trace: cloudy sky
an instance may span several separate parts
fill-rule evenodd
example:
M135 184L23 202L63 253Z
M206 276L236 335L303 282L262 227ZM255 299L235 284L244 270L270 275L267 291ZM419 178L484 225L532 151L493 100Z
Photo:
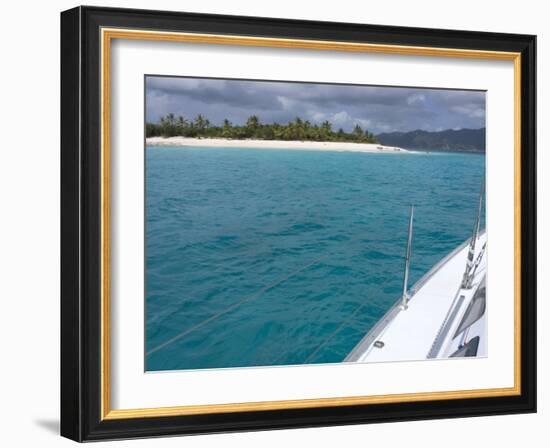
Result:
M215 125L221 124L224 118L228 118L233 124L242 125L250 115L257 115L263 123L287 123L298 116L316 125L328 119L336 130L341 127L349 132L356 123L373 133L422 129L432 131L447 129L478 128L485 126L485 92L391 87L355 86L332 84L250 81L165 77L146 77L146 122L157 122L161 116L171 113L191 118L201 113Z

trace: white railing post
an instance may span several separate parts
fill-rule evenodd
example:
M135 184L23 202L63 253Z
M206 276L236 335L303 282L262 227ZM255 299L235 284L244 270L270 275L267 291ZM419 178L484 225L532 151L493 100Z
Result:
M405 265L403 285L403 290L402 299L400 307L402 310L406 310L408 307L409 296L408 291L408 282L410 262L412 243L413 224L414 212L414 205L411 205L410 212L408 231L408 239L406 252L405 259Z
M481 188L479 199L477 215L474 225L470 242L466 266L461 285L461 288L466 289L471 288L471 284L473 279L472 268L474 264L475 248L480 228L481 222L481 214L483 201L484 185L483 181Z

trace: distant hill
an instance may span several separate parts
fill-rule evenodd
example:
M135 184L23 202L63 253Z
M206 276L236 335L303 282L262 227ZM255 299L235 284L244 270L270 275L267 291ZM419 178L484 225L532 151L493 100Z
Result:
M485 127L478 129L474 129L446 130L437 132L433 132L418 130L407 132L399 132L383 133L376 136L379 142L384 145L401 147L407 149L442 151L471 152L485 153Z

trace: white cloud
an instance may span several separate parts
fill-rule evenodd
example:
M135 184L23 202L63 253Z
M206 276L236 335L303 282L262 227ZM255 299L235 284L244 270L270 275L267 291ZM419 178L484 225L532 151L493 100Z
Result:
M415 93L413 94L408 96L406 101L408 105L417 105L425 103L426 98L424 94L419 93Z
M291 98L284 96L277 96L277 100L281 103L284 109L287 110L292 109L296 102L296 101Z
M311 120L315 122L320 122L326 120L327 116L324 112L315 111L311 111L310 114Z
M485 115L485 109L480 107L476 104L468 104L464 105L459 105L451 107L451 110L458 113L466 116L472 118L483 118Z
M332 114L331 119L331 120L334 124L339 125L339 126L348 124L351 120L351 117L348 112L344 111L342 111Z
M317 125L328 119L335 129L342 128L349 132L357 124L371 132L448 129L453 128L478 128L485 125L485 92L397 87L357 86L330 84L310 84L286 82L273 82L157 77L147 77L147 119L154 122L167 112L192 117L199 113L207 116L211 122L219 124L226 117L236 124L243 124L250 115L257 115L263 123L286 123L300 116Z

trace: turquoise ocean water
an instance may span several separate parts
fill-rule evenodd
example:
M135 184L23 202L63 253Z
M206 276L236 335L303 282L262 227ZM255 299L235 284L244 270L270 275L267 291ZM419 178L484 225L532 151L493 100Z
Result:
M340 362L401 294L409 205L415 205L411 284L440 259L470 236L475 217L479 192L485 168L485 156L473 154L395 154L218 148L166 148L150 147L146 149L146 350L146 370L194 369Z

